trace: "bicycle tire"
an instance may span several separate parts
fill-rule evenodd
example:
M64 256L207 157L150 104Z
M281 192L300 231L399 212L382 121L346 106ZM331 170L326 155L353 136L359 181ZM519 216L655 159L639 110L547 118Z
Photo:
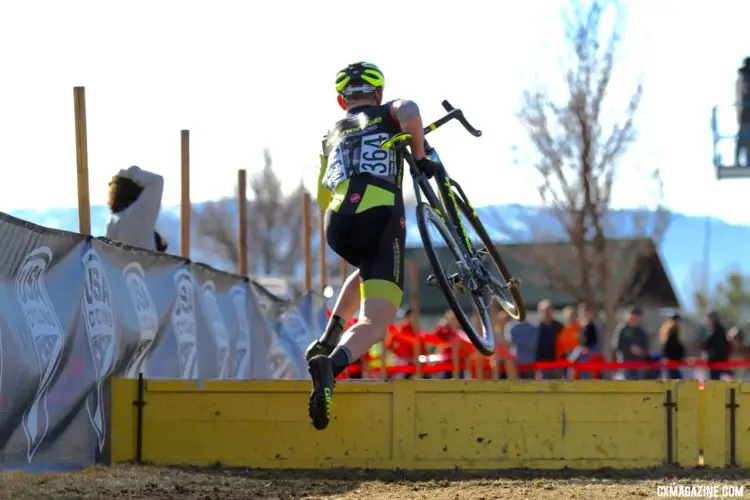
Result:
M478 351L487 357L495 354L495 339L490 319L486 312L479 311L483 316L480 321L485 331L485 337L479 334L468 316L459 303L453 288L449 282L444 269L438 258L437 252L430 239L427 224L432 223L438 230L446 245L457 261L461 261L468 265L465 260L463 253L450 231L433 207L426 203L420 203L417 207L417 223L427 256L435 274L436 278L449 306L464 331ZM476 302L476 297L471 298Z
M495 296L496 300L509 316L515 320L522 321L526 318L526 308L516 282L511 275L501 257L495 245L492 241L483 225L479 219L460 196L455 196L456 205L472 226L482 242L485 246L490 256L499 270L503 281L508 285L507 289L515 306L515 310L508 308L504 302L500 300Z

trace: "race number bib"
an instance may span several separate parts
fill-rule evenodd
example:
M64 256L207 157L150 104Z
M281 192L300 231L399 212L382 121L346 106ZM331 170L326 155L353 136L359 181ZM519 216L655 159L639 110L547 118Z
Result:
M361 143L359 165L360 172L368 173L377 176L386 176L393 175L392 169L391 152L381 149L380 144L391 137L386 133L381 133L361 137Z

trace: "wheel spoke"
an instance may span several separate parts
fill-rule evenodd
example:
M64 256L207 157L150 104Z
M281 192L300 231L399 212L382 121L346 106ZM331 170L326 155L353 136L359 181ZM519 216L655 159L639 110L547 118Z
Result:
M495 350L495 339L489 319L486 292L480 286L477 290L475 283L481 283L475 274L474 267L467 262L462 250L445 223L431 206L422 204L418 209L418 223L428 257L435 273L427 278L428 285L440 287L464 331L471 339L476 348L485 355L491 355ZM457 300L460 295L468 295L479 314L480 324L478 329Z
M509 315L515 319L525 316L525 311L517 290L518 283L511 278L501 261L493 244L479 220L473 215L471 211L460 198L457 198L457 204L462 222L472 246L475 250L476 261L474 262L479 281Z

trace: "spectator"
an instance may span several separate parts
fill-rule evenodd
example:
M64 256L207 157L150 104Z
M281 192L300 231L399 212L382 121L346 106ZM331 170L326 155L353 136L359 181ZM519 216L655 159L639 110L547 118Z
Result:
M509 317L505 311L499 311L492 315L492 326L495 339L497 345L504 345L505 341L505 331L509 322Z
M728 360L728 347L726 330L723 325L716 311L710 311L707 317L707 323L709 334L703 344L703 349L706 353L708 358L708 363L724 362ZM719 380L725 370L710 368L710 376L711 380Z
M407 308L403 313L401 321L395 326L394 331L388 333L386 343L386 347L398 357L401 365L414 365L416 359L415 354L417 341L420 341L420 354L427 354L424 344L421 342L416 322L417 318L415 317L411 308ZM409 379L413 377L412 373L407 373L404 378Z
M680 327L681 317L677 314L675 314L661 326L659 333L660 341L662 348L662 354L664 359L669 362L681 362L685 360L686 356L686 350L680 339ZM667 379L682 379L682 374L680 368L667 368Z
M572 306L568 306L563 309L563 317L566 325L561 330L556 342L556 360L567 360L571 353L580 345L579 336L581 326L578 318L576 309Z
M575 363L592 363L605 362L599 346L599 332L594 320L594 311L587 303L581 303L578 307L578 317L581 324L578 334L579 345L570 354L567 359ZM601 373L599 370L583 371L579 374L577 370L571 370L572 378L577 379L601 379Z
M601 352L598 345L598 333L593 320L593 310L583 303L579 307L579 316L584 323L580 329L579 345L570 355L568 359L572 362L579 363L601 363L605 361L604 357ZM573 379L601 379L601 370L571 370Z
M579 334L579 338L584 345L588 344L589 346L594 347L600 351L601 349L599 343L599 330L595 322L594 309L585 303L580 303L578 307L578 316L581 326Z
M731 361L740 361L746 359L746 349L744 343L744 333L739 327L735 326L728 330L727 335L727 339L729 346L729 354L728 359ZM733 380L747 380L747 371L746 367L738 367L733 370Z
M508 343L506 339L506 332L509 328L510 319L506 312L502 310L493 315L493 329L496 345L496 354L497 372L500 379L505 379L509 378L509 370L515 371L512 365L511 355ZM491 358L487 358L487 368L492 375L492 368L489 362Z
M513 321L507 325L505 332L507 342L510 344L511 352L515 357L516 366L535 363L536 359L537 343L539 329L535 327L525 318L523 322ZM518 379L534 379L535 375L534 370L518 370Z
M454 348L458 350L456 361L461 364L466 353L461 341L457 338L460 326L456 317L452 310L447 310L433 332L434 336L451 345L442 350L443 359L450 361L454 360L453 353ZM452 379L452 371L450 370L442 373L443 379ZM463 371L459 370L459 378L464 378Z
M618 346L620 334L627 325L629 315L629 311L623 313L622 319L616 324L611 334L610 339L610 346L614 354L619 355ZM622 361L620 358L618 361Z
M641 326L642 309L633 306L628 312L626 325L619 333L617 345L617 350L621 355L623 361L628 362L645 361L649 358L648 353L648 338L646 333ZM625 378L629 380L639 380L645 378L645 374L642 370L636 369L625 369Z
M163 176L142 170L135 165L126 170L122 170L114 176L109 184L109 203L112 213L107 225L107 238L133 246L150 250L157 250L157 241L162 239L155 229L156 221L160 210L164 185Z
M735 166L740 166L740 154L744 152L744 166L750 166L750 57L745 58L743 66L738 69L738 76L736 84L736 100L738 127L739 128L736 146L735 161Z
M555 361L556 353L557 340L563 326L560 322L554 319L552 306L549 300L545 299L538 304L538 311L542 319L538 327L537 342L535 357L535 362L551 362ZM560 370L542 370L542 379L560 379Z

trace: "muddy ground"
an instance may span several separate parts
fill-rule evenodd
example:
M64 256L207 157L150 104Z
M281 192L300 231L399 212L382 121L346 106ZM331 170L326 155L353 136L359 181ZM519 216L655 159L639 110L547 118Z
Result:
M237 499L347 499L364 498L369 500L392 499L514 499L529 498L552 499L635 499L658 498L657 487L672 484L691 485L745 486L745 496L750 497L750 470L673 469L669 468L632 471L599 471L595 472L559 471L554 472L522 471L501 471L492 473L377 471L266 471L215 467L210 469L118 465L111 467L98 466L76 473L54 474L35 474L7 473L0 475L0 499L84 499L102 498L157 499L168 498L214 500Z

